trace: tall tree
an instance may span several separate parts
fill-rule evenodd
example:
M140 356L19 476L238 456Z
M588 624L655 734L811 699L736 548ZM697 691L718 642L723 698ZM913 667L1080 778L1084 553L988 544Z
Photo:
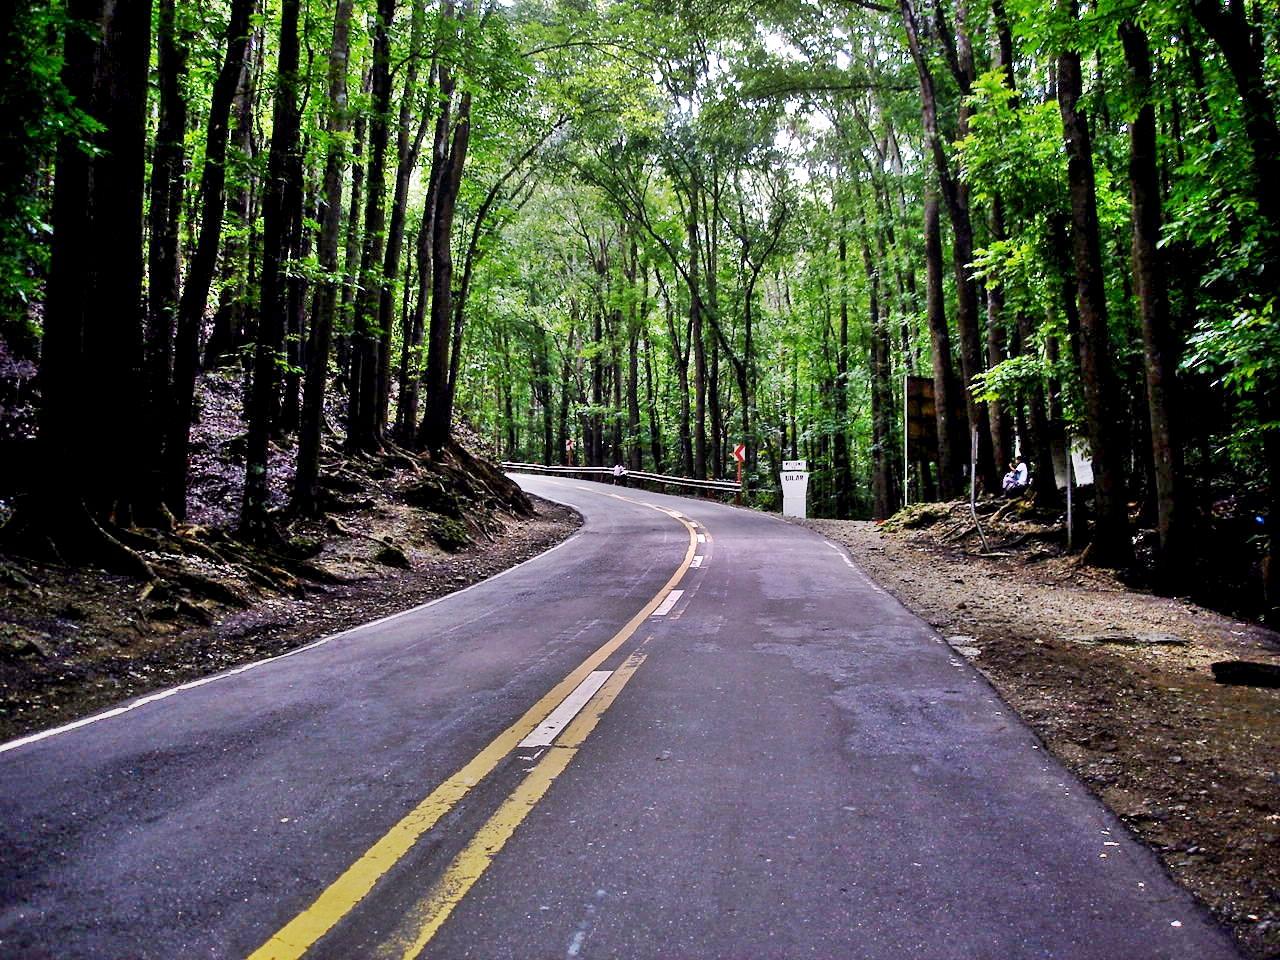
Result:
M1083 83L1080 52L1066 46L1057 56L1058 96L1067 154L1072 227L1071 241L1076 279L1076 298L1079 314L1080 334L1076 346L1079 354L1094 477L1095 531L1091 548L1093 561L1102 565L1124 565L1132 559L1132 544L1129 533L1126 485L1124 480L1122 423L1118 417L1119 391L1112 362L1098 213L1094 164L1088 118L1080 103ZM1062 10L1073 22L1077 17L1075 0L1059 0Z
M187 273L179 304L173 359L172 406L166 434L164 480L165 502L177 520L186 519L189 467L189 439L193 419L196 378L199 362L199 339L222 237L225 196L227 148L230 112L244 69L254 0L232 0L224 41L225 49L222 63L213 83L205 136L205 155L200 186L202 204L199 237L187 266Z
M1150 47L1146 32L1134 20L1125 20L1119 27L1139 112L1130 124L1129 176L1132 213L1132 266L1145 353L1146 388L1160 537L1159 580L1170 586L1189 573L1188 513L1184 499L1182 442L1176 426L1178 343L1170 320L1165 261L1159 245L1163 219L1155 111L1152 99L1152 69Z
M280 374L283 357L287 304L287 272L293 251L289 245L294 218L301 213L298 83L299 51L299 0L282 0L271 144L263 208L264 221L261 307L249 408L246 450L246 476L240 526L241 535L251 541L262 541L269 536L269 442L278 419Z
M294 508L303 513L314 513L318 506L319 461L324 423L324 401L329 371L332 337L341 277L338 272L344 176L348 149L346 138L350 125L348 82L350 35L353 0L337 0L334 17L333 39L329 54L327 131L329 139L324 176L318 261L322 275L317 287L307 353L307 365L293 496Z
M383 287L387 282L384 271L386 212L385 186L392 88L391 35L396 6L395 0L379 0L374 27L371 79L372 102L369 123L369 152L364 219L364 245L360 265L360 281L355 300L355 328L353 340L351 384L348 405L347 444L351 450L369 452L381 448L384 424L380 422L379 380L381 375L379 314Z

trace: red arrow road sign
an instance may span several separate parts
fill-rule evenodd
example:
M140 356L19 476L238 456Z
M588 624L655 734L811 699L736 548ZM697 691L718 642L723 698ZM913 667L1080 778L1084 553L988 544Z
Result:
M746 458L746 449L745 444L741 444L736 445L733 451L734 458L740 463L744 463Z

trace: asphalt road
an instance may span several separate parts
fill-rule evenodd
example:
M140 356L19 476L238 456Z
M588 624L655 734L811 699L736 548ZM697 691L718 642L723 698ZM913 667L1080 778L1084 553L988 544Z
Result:
M1051 758L967 662L857 570L842 551L808 530L740 509L556 478L520 478L529 491L577 506L587 522L565 545L470 590L300 651L42 739L0 746L0 956L76 958L318 957L635 958L1020 958L1213 960L1238 956L1226 937L1077 780Z

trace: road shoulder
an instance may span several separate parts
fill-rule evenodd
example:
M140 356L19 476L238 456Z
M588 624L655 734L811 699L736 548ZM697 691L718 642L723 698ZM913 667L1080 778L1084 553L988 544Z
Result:
M872 522L810 520L806 525L845 547L862 569L937 630L986 677L1056 755L1158 855L1168 871L1229 927L1249 957L1273 957L1280 948L1280 773L1280 690L1218 685L1210 672L1211 662L1239 658L1280 662L1274 634L1182 601L1131 591L1108 576L1060 562L1029 564L961 555L919 535L881 532Z

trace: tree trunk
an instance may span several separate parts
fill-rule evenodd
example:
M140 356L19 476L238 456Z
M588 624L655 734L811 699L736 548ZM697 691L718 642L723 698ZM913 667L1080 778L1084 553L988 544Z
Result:
M694 361L694 392L693 453L693 478L706 479L706 400L707 396L705 348L699 278L698 236L696 222L691 215L688 227L690 247L689 285L691 289L690 306L690 340Z
M343 258L342 287L335 322L340 333L336 350L338 371L336 386L350 398L352 391L352 373L353 311L359 285L358 273L361 248L362 219L366 165L363 159L368 122L364 112L360 112L355 119L353 132L351 184L346 221ZM367 78L362 83L362 90L367 90Z
M184 139L186 124L186 107L180 86L186 70L186 50L177 37L175 0L160 0L157 19L157 85L159 89L159 117L152 159L149 220L150 230L148 258L149 292L146 353L149 421L145 429L149 446L146 467L147 498L158 503L165 500L164 465L167 420L171 417L174 337L180 288L180 223L184 190ZM185 461L187 450L180 451Z
M953 499L961 494L960 480L963 446L952 412L957 405L955 377L951 359L950 337L945 310L943 279L943 264L938 197L931 185L926 192L924 207L924 227L926 274L926 310L930 334L936 415L939 468L939 491L943 499Z
M203 199L199 237L190 261L179 307L174 357L173 400L165 448L165 502L178 521L186 518L189 469L189 435L194 416L195 381L199 365L199 338L221 242L226 176L226 156L230 111L244 72L253 0L233 0L227 29L225 55L213 85L205 142L205 158L200 188Z
M892 395L890 355L891 345L888 324L880 309L880 274L874 262L865 232L868 228L864 219L862 249L869 290L869 315L871 338L872 476L872 519L887 519L894 511L894 458L892 454Z
M1097 213L1095 177L1087 118L1079 107L1082 85L1080 55L1068 49L1058 56L1059 103L1068 158L1068 177L1072 215L1072 246L1076 276L1080 331L1078 347L1093 463L1096 524L1090 559L1099 565L1122 566L1132 561L1132 545L1129 535L1120 420L1116 416L1119 392L1112 365ZM1072 21L1076 16L1076 0L1060 0Z
M148 576L151 569L104 530L86 506L91 487L109 479L101 470L109 461L97 459L106 445L109 457L118 458L126 451L109 449L115 438L93 436L102 425L98 405L87 411L83 401L95 371L107 361L88 350L87 335L91 315L103 310L103 326L137 323L138 355L133 374L141 374L141 288L142 156L145 130L134 126L139 143L117 161L137 157L135 233L130 224L113 224L136 240L138 290L112 290L125 296L121 303L104 302L96 282L107 257L101 240L107 225L95 226L96 176L102 171L74 131L64 130L58 140L52 216L51 264L41 346L39 436L39 482L2 530L7 545L53 550L63 561L100 563L120 572ZM71 104L104 123L94 99L105 68L125 67L125 74L112 83L113 90L138 101L135 57L140 60L144 101L150 26L149 5L137 4L124 12L134 45L105 58L103 45L120 34L119 28L103 30L103 0L69 0L64 10L68 25L64 35L61 81ZM131 371L104 369L103 374L127 378ZM126 183L113 183L113 188L127 189L135 180L131 176ZM115 394L101 396L105 408ZM132 123L115 132L123 138ZM116 429L134 426L127 422L115 424Z
M246 449L246 478L240 525L241 535L250 542L262 542L269 533L268 513L270 493L268 483L269 443L273 425L278 421L279 387L279 362L283 353L287 302L287 265L292 252L288 247L296 195L300 194L299 115L297 96L299 47L298 26L300 0L282 0L278 63L268 175L263 204L263 253L260 319L255 354Z
M418 64L421 52L424 23L424 7L420 4L413 4L409 55L397 125L397 161L395 183L383 269L383 285L379 296L378 321L380 333L376 395L378 429L380 433L385 430L389 414L390 382L395 284L400 271L410 186L428 121L426 115L420 120L416 135L411 133L410 123L418 86ZM404 335L401 348L406 347L410 337Z
M981 339L979 328L977 287L968 267L973 259L974 235L970 211L968 184L953 173L939 125L936 87L927 52L922 46L919 22L912 0L900 0L900 7L910 49L920 82L923 124L938 177L939 186L953 229L953 271L957 295L956 317L963 391L970 431L976 430L979 440L977 470L985 488L991 492L999 488L986 405L975 398L972 381L983 370ZM968 95L973 71L967 38L960 32L964 55L958 72L962 95ZM968 107L962 102L958 112L959 121L955 139L961 139L967 131Z
M328 88L328 152L324 174L318 261L321 277L317 287L307 355L307 364L293 496L294 509L303 514L315 514L318 508L319 461L324 423L324 402L339 284L338 263L342 215L343 181L346 162L345 136L350 124L347 83L350 31L353 0L336 0L333 40L329 55Z
M654 472L661 473L663 469L663 450L661 424L654 381L652 348L647 325L643 325L642 330L646 392L646 406L648 417L650 450Z
M423 213L415 250L417 273L417 295L412 314L408 336L403 348L402 369L399 400L397 410L397 436L401 443L412 444L417 427L419 404L419 388L422 381L422 343L427 312L430 301L432 277L432 236L434 229L435 200L438 189L440 171L435 163L433 150L432 170L423 206ZM437 126L443 123L447 129L447 113L443 112L437 120Z
M247 163L253 161L255 141L255 60L261 60L261 26L248 33L251 1L232 13L242 20L244 49L238 51L239 72L233 80L229 109L220 114L214 109L222 103L222 71L215 80L206 139L206 175L221 176L224 184L219 194L224 211L217 221L218 243L214 243L213 262L199 264L201 271L207 271L208 281L203 284L205 302L199 304L202 313L206 309L209 291L220 259L222 283L210 333L203 348L204 368L213 369L241 359L236 354L247 341L248 292L254 285L252 265L256 254L254 238L256 196L252 178L247 177L227 195L225 165L229 146ZM202 249L209 221L202 215L198 240L191 245L197 253L188 264L188 281L182 296L197 295L191 284L196 277L197 259L204 255ZM247 235L231 237L219 250L224 217L240 226ZM212 170L207 164L208 149L221 153L221 170ZM229 57L237 53L233 46L239 41L228 34L227 53ZM213 123L222 116L222 133L214 130ZM211 194L204 193L203 175L200 195L207 204ZM180 306L180 324L188 307Z
M451 356L452 325L454 321L452 235L459 188L469 146L471 95L465 92L460 98L451 138L447 122L437 125L432 165L440 164L440 176L432 225L432 295L427 340L426 386L426 409L418 433L419 444L432 451L438 451L448 442L452 428L452 398L449 381ZM450 102L455 86L451 71L442 65L439 85L442 104Z
M142 517L152 517L160 504L144 479L146 452L156 441L141 425L155 423L147 414L143 381L143 216L145 189L147 92L151 42L150 2L123 3L110 0L105 5L98 70L94 84L95 116L105 127L94 140L100 151L92 161L90 207L82 212L93 224L97 249L91 263L89 311L82 332L86 367L79 387L92 402L83 406L85 448L96 477L88 500L95 513L124 525L133 523L136 508Z
M1002 286L997 283L991 283L986 287L987 301L987 335L986 339L987 369L993 369L1005 359L1006 339L1004 325L1005 298ZM988 416L993 449L993 456L998 467L1002 469L1014 459L1014 437L1006 402L992 399L988 404ZM1001 199L997 196L993 199L990 220L993 240L1007 240Z
M835 422L833 436L832 464L834 475L835 501L834 509L837 518L845 519L852 515L853 503L853 478L850 464L848 431L849 421L848 393L849 369L849 292L847 227L842 216L838 222L839 235L837 245L838 267L838 306L839 328L835 352L836 377L834 387L834 402ZM863 245L868 282L872 280L872 267L865 243ZM877 310L873 295L872 309L873 317Z
M1134 21L1125 21L1119 27L1139 111L1130 128L1130 175L1132 214L1132 265L1143 334L1147 395L1160 546L1157 568L1158 578L1165 586L1175 586L1190 573L1183 472L1182 442L1176 427L1178 342L1170 321L1164 256L1158 246L1163 217L1159 178L1155 110L1150 100L1152 63L1147 35Z
M379 0L374 30L371 87L372 101L369 125L369 163L367 173L364 245L360 268L359 290L356 295L351 384L348 414L347 446L352 451L371 452L382 446L383 425L379 422L380 332L380 307L387 282L384 271L384 233L386 224L385 181L391 99L391 32L395 11L395 0Z

